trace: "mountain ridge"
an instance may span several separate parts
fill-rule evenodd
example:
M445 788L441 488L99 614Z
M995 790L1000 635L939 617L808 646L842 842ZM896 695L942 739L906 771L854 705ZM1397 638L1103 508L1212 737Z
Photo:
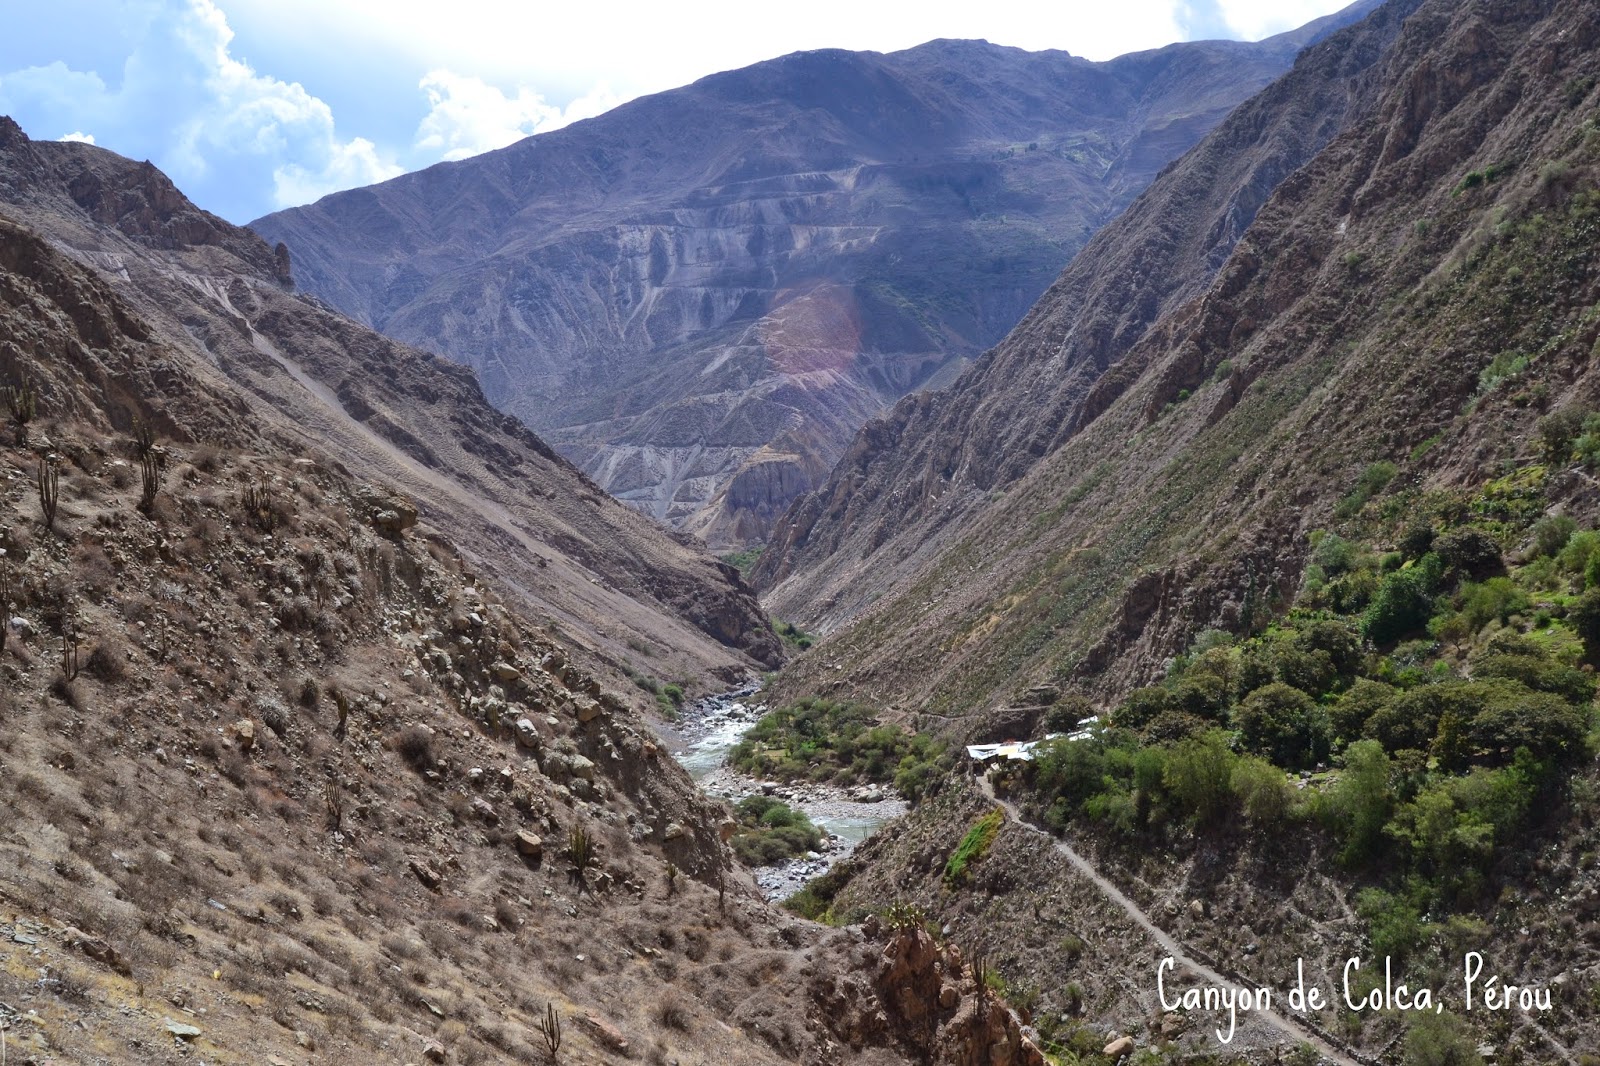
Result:
M719 74L470 161L446 164L257 220L256 230L291 247L301 285L363 321L478 367L490 398L537 429L620 499L721 546L757 543L797 489L815 484L859 425L905 393L939 385L1012 326L1088 233L1119 210L1161 165L1290 64L1300 45L1366 9L1362 6L1261 44L1184 43L1099 64L1065 55L942 41L887 55L822 49Z
M383 338L289 290L288 258L252 233L197 210L156 169L87 145L31 141L11 120L0 120L0 210L38 229L122 290L170 347L183 351L194 367L236 385L282 432L400 487L486 569L497 568L530 612L543 615L615 669L632 657L628 637L664 656L652 669L705 684L714 673L728 680L779 661L781 652L758 606L732 570L615 502L534 434L488 405L471 370ZM11 353L3 369L9 375L20 373L20 353Z

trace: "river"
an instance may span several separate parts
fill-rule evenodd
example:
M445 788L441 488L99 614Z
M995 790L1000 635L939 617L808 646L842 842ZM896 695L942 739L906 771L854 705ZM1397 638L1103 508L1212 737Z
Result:
M804 812L825 834L823 850L815 856L755 869L756 880L769 899L785 898L850 854L856 846L906 810L906 805L888 785L845 788L807 783L788 784L754 779L727 766L728 754L765 712L766 706L750 701L760 687L753 683L742 688L698 700L685 710L672 730L678 743L672 743L675 756L707 794L734 802L754 794L768 794Z

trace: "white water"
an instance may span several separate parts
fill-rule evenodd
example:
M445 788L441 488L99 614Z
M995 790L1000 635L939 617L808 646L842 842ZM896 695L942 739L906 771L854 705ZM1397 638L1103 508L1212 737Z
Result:
M853 851L855 847L906 809L897 798L863 803L824 786L776 786L744 776L726 765L729 753L766 712L765 706L744 702L757 691L753 686L702 699L687 710L677 728L685 747L675 756L707 793L733 801L766 791L803 812L830 838L821 858L794 860L758 871L757 879L771 899L785 897Z

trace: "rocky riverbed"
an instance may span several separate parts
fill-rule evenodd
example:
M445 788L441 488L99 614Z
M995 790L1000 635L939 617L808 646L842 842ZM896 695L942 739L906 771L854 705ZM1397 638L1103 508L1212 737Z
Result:
M763 704L749 702L760 687L753 683L743 688L696 701L667 732L674 754L707 793L734 802L754 794L770 795L803 812L825 833L821 851L754 871L757 881L769 899L784 899L849 855L855 847L888 822L904 813L907 807L891 787L874 785L846 788L818 784L763 781L735 771L727 765L728 753L767 710Z

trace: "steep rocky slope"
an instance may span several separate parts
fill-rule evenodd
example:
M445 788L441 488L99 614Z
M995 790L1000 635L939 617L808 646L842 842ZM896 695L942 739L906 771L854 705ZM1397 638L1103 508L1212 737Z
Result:
M208 349L163 335L170 314L202 335L218 323L133 282L159 249L215 259L209 275L166 259L174 284L199 286L249 256L271 270L271 252L185 207L155 171L133 167L144 183L87 209L132 237L66 245L0 216L0 315L7 424L0 431L0 724L0 1056L9 1062L480 1063L497 1061L751 1063L1041 1062L1017 1020L945 949L930 951L909 931L838 931L800 922L765 904L724 843L725 810L698 792L615 688L585 670L507 582L513 567L480 568L446 538L457 518L441 508L408 525L404 500L373 482L338 440L310 449L289 417L325 418L310 401L233 382L200 353L237 358L211 334ZM53 162L9 129L7 203L56 224ZM223 294L237 307L277 306L235 274ZM116 178L132 166L90 153L87 173ZM385 348L400 371L415 354ZM263 336L240 312L237 334Z
M947 381L965 361L1003 337L1081 243L1234 106L1288 68L1300 47L1373 5L1369 3L1259 44L1201 41L1094 64L1059 52L1028 53L978 42L940 41L891 55L826 51L791 55L628 104L607 115L494 152L259 219L253 228L292 249L300 284L364 322L477 368L491 400L542 433L615 496L718 545L758 542L793 496L821 480L858 426L903 395Z
M1280 182L1375 104L1378 82L1360 76L1384 58L1414 2L1392 4L1302 54L1291 72L1237 109L1193 150L1169 167L1132 206L1095 236L1015 329L947 389L910 396L859 434L827 480L778 521L753 577L778 615L825 631L836 627L881 595L888 582L935 553L947 528L957 527L1070 438L1097 412L1084 408L1085 397L1108 367L1120 361L1160 317L1205 290L1260 207Z
M385 339L291 290L287 253L192 206L157 169L87 146L31 141L9 120L0 120L0 210L33 227L102 275L148 324L153 339L170 349L173 369L224 390L311 455L403 492L485 572L492 572L520 606L582 649L615 664L634 659L638 671L666 679L732 678L777 663L779 650L758 606L731 570L614 501L519 423L487 405L470 370ZM6 347L0 374L16 376L26 350ZM180 420L162 416L157 428L176 432ZM204 441L200 426L183 423L184 434Z
M1479 484L1520 453L1535 421L1550 409L1591 400L1595 274L1586 221L1594 181L1592 8L1580 4L1440 1L1420 6L1354 92L1371 100L1360 119L1275 191L1205 291L1166 314L1060 418L1077 430L1015 482L987 490L954 477L958 438L896 440L898 420L869 425L856 448L905 477L877 483L900 503L873 499L864 475L861 494L872 517L815 566L817 593L776 593L774 602L804 619L856 618L798 664L794 683L846 687L945 709L978 707L1042 680L1081 678L1110 692L1151 677L1200 630L1258 625L1297 588L1311 530L1323 527L1369 462L1398 463L1399 485ZM1032 324L1070 313L1047 296L1014 341L1014 357L1049 363L1057 346L1029 342ZM1025 391L952 392L967 403L1028 410ZM1507 389L1487 367L1520 354L1528 358ZM947 495L954 521L934 537L927 518ZM852 470L845 464L833 499L848 512ZM798 533L773 563L805 556ZM924 447L938 462L894 466ZM807 535L813 541L839 527L818 520ZM796 531L814 513L796 506ZM912 516L902 533L893 514Z
M1270 194L1209 282L1175 301L1060 409L1061 439L1042 433L1037 458L1019 459L996 420L989 454L901 430L917 416L870 425L858 440L860 467L841 470L833 499L844 514L858 498L864 520L838 537L837 572L813 602L795 581L778 592L840 626L783 672L776 697L819 693L868 703L933 734L995 741L1106 713L1117 728L1062 756L1054 769L1084 793L1053 794L1028 770L1015 775L1025 815L1056 830L1175 939L1251 985L1290 988L1297 959L1332 988L1347 957L1382 958L1408 925L1399 971L1449 991L1443 1030L1396 1011L1329 1010L1322 1020L1370 1062L1585 1062L1600 1050L1593 991L1600 964L1595 927L1596 732L1592 672L1600 636L1582 607L1600 600L1588 575L1538 586L1539 529L1600 526L1595 470L1600 434L1600 9L1577 0L1430 0L1386 9L1399 23L1348 91L1356 103L1341 131ZM994 806L969 778L948 774L900 827L857 854L858 872L830 902L846 918L891 893L914 897L952 932L986 930L1005 979L1079 1048L1115 1024L1152 1050L1196 1029L1196 1016L1164 1017L1154 994L1154 967L1165 951L1039 833L1000 818L963 882L950 870ZM1258 690L1264 678L1224 680L1186 674L1210 647L1231 668L1246 635L1283 643L1270 694L1299 701L1309 723L1356 704L1324 682L1286 683L1296 638L1321 622L1347 634L1362 675L1386 673L1376 692L1409 692L1392 718L1419 733L1380 741L1370 720L1339 735L1376 751L1370 793L1385 805L1368 842L1377 862L1351 854L1337 801L1361 789L1351 749L1330 744L1292 767L1252 761L1249 711L1226 693ZM1541 696L1506 683L1505 721L1523 737L1438 739L1471 716L1431 723L1400 711L1496 685L1492 655L1522 647L1532 662L1562 641L1575 692L1563 710L1568 750L1532 757ZM1551 1009L1468 1015L1461 1007L1461 958L1479 950L1511 981L1550 988ZM1485 547L1486 566L1440 586L1404 623L1392 623L1394 589L1423 588L1450 535ZM1223 800L1216 819L1177 800L1203 753L1217 754ZM1361 552L1369 585L1337 608L1330 546ZM1521 776L1520 807L1471 820L1468 791ZM1026 327L1004 347L1015 361L1050 365L1060 342ZM1020 391L953 391L973 409L1029 411L1028 373ZM1526 597L1470 621L1458 616L1479 584ZM1253 769L1279 809L1264 813L1240 797ZM1029 322L1072 322L1074 307L1046 298ZM985 464L997 479L979 488L953 474ZM808 535L815 542L843 519L824 511ZM1097 262L1082 260L1066 276L1093 277ZM905 481L870 480L878 462Z

